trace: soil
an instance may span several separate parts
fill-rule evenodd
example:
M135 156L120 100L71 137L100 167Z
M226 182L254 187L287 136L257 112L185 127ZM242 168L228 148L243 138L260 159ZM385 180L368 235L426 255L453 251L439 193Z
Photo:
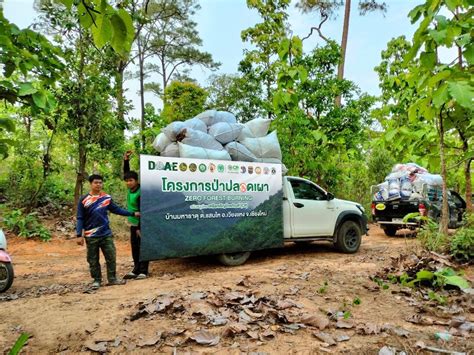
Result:
M12 288L0 296L1 313L0 336L0 351L8 351L23 331L32 335L23 351L31 353L77 352L81 351L151 353L327 353L375 354L385 346L395 355L395 350L410 353L423 353L423 346L470 353L474 347L472 328L462 335L452 336L449 341L435 340L434 333L448 331L453 317L464 317L466 321L474 322L472 311L456 296L457 303L441 307L426 303L398 285L383 286L369 279L401 254L410 254L419 249L417 238L403 235L388 238L377 226L371 225L369 236L364 236L360 251L353 255L337 253L328 243L295 244L289 243L283 249L255 252L244 265L236 267L221 266L212 257L202 257L151 262L149 279L128 281L126 285L105 287L93 292L88 287L90 282L84 247L72 240L56 237L48 243L28 240L10 236L8 250L13 257L16 276ZM229 321L241 298L234 295L246 295L250 306L258 303L276 317L263 318L256 307L245 310L252 320L246 322L247 331L237 330ZM117 270L122 276L129 271L132 264L128 242L117 240ZM214 325L205 317L217 309L229 319ZM431 319L427 326L407 321L420 314ZM465 267L466 278L473 280L473 267ZM142 311L151 305L155 308L147 313ZM456 304L458 311L451 311Z

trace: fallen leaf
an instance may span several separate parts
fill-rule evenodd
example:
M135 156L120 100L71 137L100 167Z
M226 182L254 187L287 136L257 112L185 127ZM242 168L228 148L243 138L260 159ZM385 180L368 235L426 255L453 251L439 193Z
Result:
M336 341L332 338L332 336L327 333L323 332L313 332L313 335L322 342L327 344L330 346L336 345Z
M347 341L350 340L350 337L346 335L340 335L336 337L336 341L339 342Z
M208 331L203 329L193 334L190 338L191 339L195 341L199 344L206 345L214 346L218 344L220 340L220 337L211 333Z
M229 301L235 301L243 299L245 296L245 295L239 292L233 291L234 292L230 292L226 294L225 294L224 298Z
M220 315L209 318L212 325L217 326L224 325L228 323L228 318L227 318L224 316Z
M314 315L308 315L302 316L304 317L300 319L300 323L301 323L319 328L319 330L324 330L329 324L329 320L325 317L312 314Z
M107 352L107 344L106 342L102 342L96 343L95 341L91 340L84 344L85 348L95 352L103 353Z
M155 300L154 305L155 303L155 312L161 312L167 309L172 303L173 302L170 297L166 296L164 296Z
M251 338L255 340L259 339L259 335L257 331L249 331L245 333Z
M276 334L275 333L275 332L270 329L265 330L262 334L261 332L261 337L259 338L271 338L269 337L274 338Z
M294 303L287 300L279 300L276 305L276 308L281 310L290 308L295 307Z
M163 334L159 333L157 335L147 339L141 340L138 344L139 347L153 346L157 344L161 339Z
M239 322L242 323L250 323L254 321L256 321L251 317L246 313L247 312L241 311L238 316L239 316Z
M378 325L371 323L367 323L365 324L359 324L357 327L357 331L359 334L368 335L379 334L380 332L380 328Z
M249 281L250 276L249 275L245 275L245 276L238 281L237 281L236 285L239 286L249 287L251 286L250 279Z
M257 313L253 312L249 309L247 308L245 308L243 309L246 314L253 318L260 318L264 315L261 313Z
M239 323L235 323L235 322L226 326L223 331L222 334L223 337L228 337L245 332L248 328L245 324Z
M336 328L349 329L353 328L354 326L355 325L351 322L343 320L338 320L336 324Z

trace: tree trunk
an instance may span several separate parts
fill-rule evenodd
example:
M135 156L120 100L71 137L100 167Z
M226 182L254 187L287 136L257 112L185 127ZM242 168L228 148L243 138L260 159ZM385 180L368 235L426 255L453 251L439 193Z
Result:
M351 4L351 0L346 0L345 5L345 10L343 28L342 38L341 45L341 56L340 61L338 67L338 79L341 80L344 78L344 69L347 45L349 29L350 15ZM335 103L337 107L341 107L341 95L337 95Z
M162 73L163 94L164 95L165 90L167 86L168 80L167 76L166 65L164 57L164 54L160 60L161 67Z
M439 229L440 233L446 235L448 234L449 212L448 204L447 185L447 174L445 156L444 133L444 126L443 120L442 113L440 113L439 120L439 127L440 149L441 173L443 182L442 183L442 204L441 219Z
M124 73L126 66L123 60L119 60L119 63L117 67L117 71L115 77L117 108L117 116L124 133L126 128L125 116L124 97L124 91L123 87L124 83Z
M142 51L142 47L139 39L137 43L138 47L139 71L140 93L140 102L141 112L140 127L141 147L142 151L145 147L145 133L144 135L145 127L145 110L144 87L144 54Z
M75 188L74 193L74 214L76 214L78 201L80 196L82 193L82 185L84 180L86 161L86 143L84 123L84 114L81 107L81 102L77 101L76 116L78 120L81 124L77 125L81 128L78 129L78 152L79 164L77 172ZM81 95L83 91L84 78L83 73L85 65L84 44L82 43L83 39L83 35L82 30L80 30L79 45L79 56L80 54L78 73L78 90Z
M471 164L473 159L471 158L466 161L464 170L465 178L465 182L466 186L465 191L465 199L467 206L466 208L468 212L473 213L474 211L473 207L472 194L472 190L471 169Z
M83 190L82 189L85 178L85 169L87 160L86 145L85 139L81 133L79 133L79 164L77 173L76 177L76 181L74 195L74 215L77 210L77 206L79 198L82 194Z

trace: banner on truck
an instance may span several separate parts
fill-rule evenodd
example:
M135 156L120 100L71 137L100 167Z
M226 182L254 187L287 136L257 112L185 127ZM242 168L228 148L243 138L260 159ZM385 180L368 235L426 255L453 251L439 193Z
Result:
M140 155L140 166L141 200L140 202L142 239L140 255L142 260L155 260L169 258L248 251L283 246L282 185L281 165L275 164L176 158Z

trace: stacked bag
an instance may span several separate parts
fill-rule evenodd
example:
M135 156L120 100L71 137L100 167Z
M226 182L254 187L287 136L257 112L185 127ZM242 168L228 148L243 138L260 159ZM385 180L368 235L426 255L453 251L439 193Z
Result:
M268 133L271 120L258 118L243 124L238 123L236 117L232 113L224 111L207 110L192 118L185 121L176 121L163 128L153 143L153 147L159 152L161 156L170 157L222 160L228 160L252 162L277 163L281 164L282 155L276 131ZM286 172L286 168L282 165L282 171Z
M386 176L385 181L377 186L378 190L374 196L374 200L378 201L403 199L406 200L415 200L423 198L427 198L431 200L436 200L441 197L442 187L442 176L429 173L428 170L414 163L407 163L394 165L390 174Z

